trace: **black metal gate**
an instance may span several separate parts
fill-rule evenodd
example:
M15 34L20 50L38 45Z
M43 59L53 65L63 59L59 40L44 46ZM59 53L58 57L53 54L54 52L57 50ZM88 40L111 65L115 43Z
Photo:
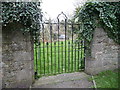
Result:
M79 40L77 39L78 33L77 35L76 30L80 28L80 26L79 24L71 23L68 22L67 19L66 15L62 12L62 13L58 15L57 19L57 23L53 23L50 19L48 22L42 23L42 30L40 30L40 32L39 43L35 43L34 46L34 61L35 77L39 77L49 75L53 75L63 73L74 72L84 70L84 62L85 64L84 58L85 60L84 53L85 53L84 46L84 42L83 40ZM60 16L62 15L66 18L64 20L60 20Z

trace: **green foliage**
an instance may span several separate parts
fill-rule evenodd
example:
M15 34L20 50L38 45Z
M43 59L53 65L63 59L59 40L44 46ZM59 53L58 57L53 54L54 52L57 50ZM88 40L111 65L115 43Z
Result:
M107 71L101 72L97 75L94 76L94 79L96 83L98 89L99 88L118 88L119 86L118 87L118 82L119 78L118 75L120 72L119 70L113 71L109 70Z
M3 26L7 26L7 24L12 23L18 22L25 26L24 30L23 28L22 30L26 32L32 32L33 34L33 35L38 33L38 31L40 28L40 22L42 17L41 14L41 9L39 8L40 4L40 2L2 2L2 24Z
M82 7L76 8L75 16L75 20L76 18L78 23L79 22L81 24L80 28L81 27L79 31L78 29L79 35L80 38L84 38L87 42L89 45L93 37L93 33L95 28L99 26L102 26L107 33L109 37L113 39L116 43L120 44L120 41L118 36L120 35L120 2L88 2Z

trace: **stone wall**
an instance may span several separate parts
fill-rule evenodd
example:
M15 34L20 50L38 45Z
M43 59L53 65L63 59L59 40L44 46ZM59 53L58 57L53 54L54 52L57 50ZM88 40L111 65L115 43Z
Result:
M2 30L2 61L3 65L2 68L3 73L2 80L2 87L5 88L26 88L30 86L31 85L34 78L33 75L34 75L33 68L33 47L31 38L29 33L24 33L23 35L23 32L19 30L24 27L18 23L12 24L14 23L10 24L6 27L3 27Z
M118 52L120 50L119 46L120 47L119 45L115 43L112 39L108 38L107 34L106 34L102 28L96 28L94 33L94 37L92 42L91 43L91 56L87 55L86 54L85 67L85 72L89 74L96 74L100 72L105 70L109 70L113 69L118 68L118 60L119 58L120 59L119 57L118 59Z

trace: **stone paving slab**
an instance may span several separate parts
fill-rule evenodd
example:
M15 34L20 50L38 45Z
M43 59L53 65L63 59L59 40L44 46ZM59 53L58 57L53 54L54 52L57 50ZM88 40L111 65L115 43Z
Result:
M83 72L76 72L74 73L69 73L61 74L53 76L43 77L39 79L33 84L33 88L89 88L94 85L93 84L93 83L89 81L88 80L88 79L90 76Z

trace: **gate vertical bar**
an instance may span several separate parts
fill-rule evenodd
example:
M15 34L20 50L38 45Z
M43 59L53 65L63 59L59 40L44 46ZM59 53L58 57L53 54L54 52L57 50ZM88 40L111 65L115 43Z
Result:
M85 47L85 40L83 40L84 43L83 43L84 55L84 68L82 69L85 69L85 54L86 56L85 51L86 48Z
M38 50L39 54L38 52L39 58L38 56L39 60L38 58L39 62L39 75L41 75L41 46L40 37L41 33L39 29L39 37L38 41L39 39L38 44L38 48L39 52Z
M37 34L35 32L35 41L34 39L35 47L35 54L36 58L35 56L36 60L35 62L36 66L36 70L35 75L35 79L37 79L38 71L38 57L37 53L38 55L37 50Z
M73 70L73 22L72 25L72 56L71 54L72 58L72 72Z
M76 43L78 42L75 42L75 50L74 57L75 55L74 65L74 69L76 72Z
M48 64L47 63L48 67L48 75L49 73L49 43L48 42L46 43L47 47L47 62Z
M68 73L70 69L70 41L68 41Z
M67 70L66 66L67 62L66 64L66 39L67 33L66 35L67 25L67 19L65 19L65 73L67 71L66 68Z
M55 64L55 75L56 73L56 42L54 42L55 53L54 51L55 55L54 56Z
M58 20L58 74L60 72L59 69L60 69L59 64L59 18L57 18Z
M80 60L79 53L80 55L79 51L80 53L80 45L78 41L78 65L76 66L78 66L77 70L79 70Z
M44 64L43 62L44 66L43 64L44 69L43 73L44 71L44 76L45 74L45 50L44 46L45 48L44 41L45 41L44 38L44 24L42 24L43 36L43 60Z
M80 68L80 59L81 61L80 54L81 50L82 51L80 47L80 41L79 39L78 46L78 71ZM80 31L80 25L78 23L79 26L78 27Z
M39 42L39 53L40 51L39 55L40 65L40 75L41 73L41 42Z
M63 47L63 42L61 42L62 48L62 74L63 72L63 62L64 56L63 58L64 54Z
M80 67L82 71L82 67L83 63L82 64L83 58L83 48L82 44L83 46L83 41L81 39L81 62L80 60L81 64L81 67Z
M53 73L53 69L52 60L52 23L50 23L50 30L51 42L51 75Z

